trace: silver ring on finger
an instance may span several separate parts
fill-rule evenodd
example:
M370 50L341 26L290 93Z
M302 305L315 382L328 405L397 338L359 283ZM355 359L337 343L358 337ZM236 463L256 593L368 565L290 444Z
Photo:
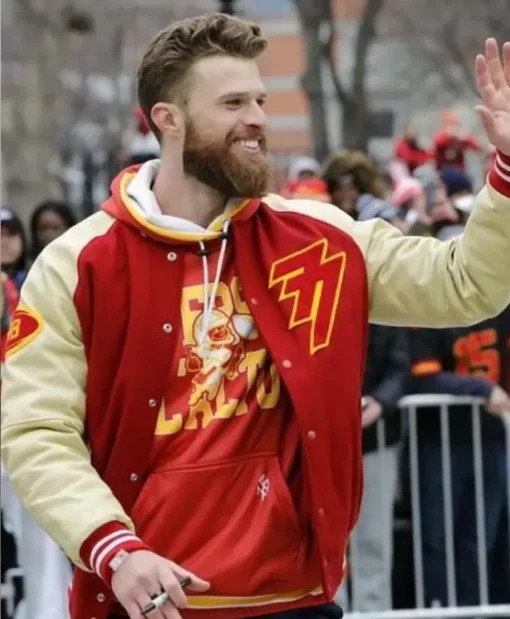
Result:
M162 607L170 601L171 601L169 594L166 591L162 590L160 592L151 596L151 602L141 610L141 615L145 616L155 611Z

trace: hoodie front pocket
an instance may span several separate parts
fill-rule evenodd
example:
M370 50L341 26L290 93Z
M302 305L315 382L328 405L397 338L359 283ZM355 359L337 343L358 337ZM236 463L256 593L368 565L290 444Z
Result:
M132 516L139 536L158 553L184 566L211 582L216 594L241 595L273 591L275 587L294 588L302 586L300 580L304 572L304 537L293 500L281 470L278 458L273 455L257 455L209 465L176 470L172 469L159 470L149 477L135 506Z

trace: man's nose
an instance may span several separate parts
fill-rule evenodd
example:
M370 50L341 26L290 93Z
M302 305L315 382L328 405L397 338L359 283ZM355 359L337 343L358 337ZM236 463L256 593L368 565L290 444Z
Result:
M267 123L266 116L260 104L256 101L252 101L250 105L248 106L244 120L247 125L255 126L264 129Z

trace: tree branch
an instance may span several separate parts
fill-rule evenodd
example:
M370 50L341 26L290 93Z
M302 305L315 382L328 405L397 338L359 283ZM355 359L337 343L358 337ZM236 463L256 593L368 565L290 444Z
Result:
M508 31L508 0L493 0L489 3L476 0L413 0L408 10L401 10L400 6L391 8L387 15L388 26L393 36L399 37L407 42L409 54L413 57L413 72L416 65L424 66L431 73L440 74L446 88L455 95L466 94L466 91L477 93L472 69L475 52L482 49L484 39L488 36L505 39Z
M337 37L337 35L331 2L328 2L327 11L325 18L325 20L329 27L329 31L328 36L323 48L323 57L329 70L335 94L338 100L343 106L347 106L351 101L351 97L347 92L340 79L336 64L335 51L335 44Z
M352 92L355 99L359 97L363 98L365 91L365 84L366 64L369 48L376 35L375 25L378 16L383 6L385 0L367 0L363 12L355 46L355 61L352 74Z

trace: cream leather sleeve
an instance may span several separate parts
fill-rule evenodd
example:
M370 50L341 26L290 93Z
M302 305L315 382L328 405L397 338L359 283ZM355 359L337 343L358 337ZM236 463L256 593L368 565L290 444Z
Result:
M73 302L73 295L76 284L76 260L65 241L58 240L45 251L34 264L22 289L21 303L11 327L8 356L2 390L2 458L14 488L28 511L76 564L85 569L79 557L80 546L100 525L117 520L132 528L130 521L108 487L100 478L91 464L90 455L84 440L86 363L78 318Z
M510 200L487 185L480 193L463 235L458 240L443 242L428 238L403 236L391 226L379 220L355 224L352 231L365 252L370 288L370 321L381 324L432 327L459 326L473 324L498 314L510 303Z

